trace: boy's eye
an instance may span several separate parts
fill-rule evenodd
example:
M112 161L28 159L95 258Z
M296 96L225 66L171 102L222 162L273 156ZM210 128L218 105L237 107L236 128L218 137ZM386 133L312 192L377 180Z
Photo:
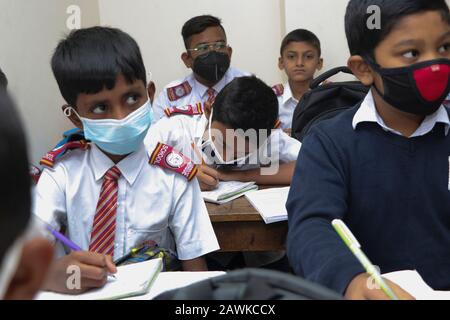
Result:
M92 113L97 114L104 114L106 111L107 107L104 105L97 105L92 109Z
M290 54L286 57L289 59L295 59L295 55L294 54Z
M448 52L450 44L445 44L438 49L439 53L444 53Z
M416 50L411 50L403 54L404 57L410 59L416 58L419 54L420 53Z
M139 99L139 96L137 95L131 95L131 96L127 98L126 103L130 105L132 105L136 103Z

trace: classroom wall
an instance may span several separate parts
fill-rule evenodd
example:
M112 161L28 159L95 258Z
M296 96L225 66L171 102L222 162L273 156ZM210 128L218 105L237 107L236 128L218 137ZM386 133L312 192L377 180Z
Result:
M148 71L150 71L159 91L170 82L190 73L181 60L180 56L184 49L181 33L182 25L191 17L203 14L211 14L220 17L227 32L229 42L234 50L232 61L233 66L256 74L271 85L280 82L281 74L277 67L279 47L282 36L282 13L280 0L177 0L99 0L101 24L122 28L136 38L140 45ZM134 15L127 14L131 7Z
M0 66L7 75L9 82L9 88L16 100L27 132L31 161L37 164L41 156L57 142L64 130L71 127L60 111L63 101L52 75L50 65L50 57L58 41L68 30L66 26L67 15L66 10L69 5L79 5L81 12L81 21L83 27L99 24L98 2L94 0L0 0Z

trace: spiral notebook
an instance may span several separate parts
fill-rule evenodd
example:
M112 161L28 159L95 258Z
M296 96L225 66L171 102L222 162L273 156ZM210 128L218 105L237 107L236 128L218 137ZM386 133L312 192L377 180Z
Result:
M74 295L61 294L50 292L41 292L36 298L36 300L115 300L139 296L147 294L150 290L154 281L162 270L162 259L155 259L139 263L117 267L116 280L109 280L103 288L94 289L82 294Z

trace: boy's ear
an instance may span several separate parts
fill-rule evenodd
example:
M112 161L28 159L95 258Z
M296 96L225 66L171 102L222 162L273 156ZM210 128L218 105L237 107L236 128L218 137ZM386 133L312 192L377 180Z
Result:
M154 82L152 81L151 80L147 87L147 90L151 103L153 103L156 90L156 87Z
M52 245L48 240L41 238L35 238L25 243L23 248L20 261L15 274L6 292L5 300L32 300L37 292L42 289L49 268L53 258L53 254L54 250Z
M284 70L284 61L283 57L279 57L278 60L278 66L280 70Z
M207 100L204 104L204 114L207 119L209 119L210 118L213 105L214 104L208 101Z
M66 104L62 106L62 110L64 114L74 125L76 127L80 129L83 129L83 126L81 121L77 115L73 112L70 112L70 116L67 116L66 113L66 109L70 108L70 106Z
M186 52L183 52L181 56L181 58L183 62L187 68L192 69L193 67L193 60L191 55Z
M317 71L321 71L323 67L323 58L319 58L319 62L317 67Z
M230 59L231 59L233 54L233 50L232 47L229 46L227 49L227 53Z
M374 72L361 56L357 55L353 56L351 56L348 61L348 66L356 77L365 85L367 86L371 86L374 82L375 76Z

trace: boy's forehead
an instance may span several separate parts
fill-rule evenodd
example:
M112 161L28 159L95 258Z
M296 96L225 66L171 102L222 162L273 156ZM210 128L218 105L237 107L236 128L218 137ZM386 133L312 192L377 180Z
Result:
M301 53L305 53L310 51L316 53L318 53L318 49L313 45L310 43L306 41L294 41L292 42L291 42L284 48L283 53L284 54L291 52Z
M99 92L91 94L85 93L80 93L77 98L77 106L80 106L91 103L96 102L114 99L120 97L125 94L131 91L140 91L145 90L145 86L142 80L135 80L129 83L123 75L119 74L116 79L115 86L111 89L105 88Z
M200 44L207 43L222 41L227 41L226 36L224 32L221 27L217 26L218 27L210 27L206 29L202 32L198 34L191 36L190 43L190 47L194 47Z
M439 11L429 11L427 12L419 13L406 16L400 19L395 24L390 32L384 40L394 45L400 43L411 40L420 41L433 40L444 35L450 30L450 26Z

